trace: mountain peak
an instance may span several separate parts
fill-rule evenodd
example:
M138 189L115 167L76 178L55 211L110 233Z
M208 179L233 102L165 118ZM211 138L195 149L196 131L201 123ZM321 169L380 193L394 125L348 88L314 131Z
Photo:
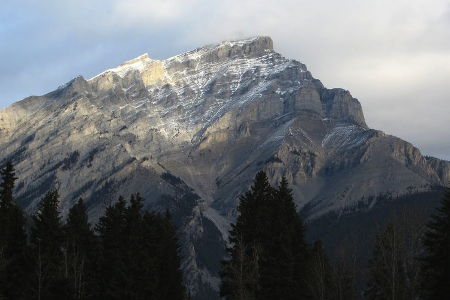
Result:
M374 206L378 195L395 196L425 190L431 186L446 184L450 179L450 163L424 157L409 143L367 128L360 102L344 89L327 89L298 61L286 58L273 50L273 41L268 37L257 37L205 46L164 60L154 60L145 54L104 72L88 81L78 77L45 96L28 98L0 111L0 167L8 160L14 163L18 177L15 199L31 214L35 211L39 198L54 186L61 187L61 209L66 215L70 206L81 196L88 203L91 220L96 221L104 212L105 206L120 196L138 192L146 198L145 208L170 208L184 237L186 258L184 265L190 277L205 282L218 282L213 272L217 267L207 264L203 253L219 253L225 243L227 227L235 215L237 198L247 191L253 177L260 170L266 170L272 183L278 183L283 176L289 180L297 206L311 217L317 217L330 211L345 212ZM217 234L216 243L210 243L212 234Z
M146 53L144 54L131 60L125 62L121 64L118 68L121 68L132 67L136 69L140 68L148 62L151 61L151 60L148 54Z
M301 110L307 110L315 113L321 117L337 119L349 118L365 128L367 128L360 103L347 92L340 92L340 90L326 90L308 71L306 66L294 60L287 59L273 50L273 40L266 35L237 40L231 40L201 47L164 60L153 60L146 54L123 63L118 67L105 71L88 81L96 92L103 92L112 90L116 93L132 93L128 96L137 95L136 87L145 87L152 97L151 102L158 103L165 116L172 118L170 122L186 123L186 128L195 129L194 135L186 139L195 141L202 136L206 129L217 121L229 110L259 102L262 95L273 105L272 109L264 109L254 118L261 121ZM136 104L136 111L149 108L144 105ZM133 101L131 96L124 98ZM197 113L202 110L209 113ZM205 97L210 101L204 102Z
M111 73L111 72L115 73L121 77L124 77L128 72L133 70L137 70L141 72L147 68L148 66L152 61L147 53L144 54L131 60L127 61L123 63L119 66L115 68L109 69L97 75L90 79L91 80L107 73Z
M254 53L252 54L257 54L262 52L273 51L273 43L272 39L268 36L257 36L255 37L251 37L243 39L234 40L230 40L224 41L218 44L219 45L210 46L210 48L219 48L221 47L240 48L244 53L249 54Z
M273 42L271 38L267 36L260 36L243 39L223 41L221 43L203 46L179 55L177 55L166 60L167 62L176 61L199 60L205 63L218 62L237 57L250 58L254 58L268 53L273 52Z
M162 61L152 60L147 53L126 62L115 68L109 69L97 75L90 79L91 80L107 73L114 73L123 78L130 71L136 70L142 73L150 67L159 66L161 62L165 62L169 64L173 62L200 60L207 63L212 62L217 62L239 56L248 57L257 57L265 53L273 51L273 42L271 38L267 36L258 36L236 40L228 40L217 44L200 47L182 54L177 55Z

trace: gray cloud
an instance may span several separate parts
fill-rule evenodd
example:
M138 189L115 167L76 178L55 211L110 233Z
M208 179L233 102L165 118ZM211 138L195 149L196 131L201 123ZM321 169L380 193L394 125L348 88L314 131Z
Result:
M323 0L312 1L298 0L260 1L172 0L159 1L131 0L61 1L53 0L33 1L29 0L1 1L0 24L0 89L1 93L0 108L30 95L47 93L78 75L88 78L146 52L153 58L164 59L200 46L225 40L257 35L269 35L274 39L275 50L285 56L304 62L315 77L321 79L325 86L347 88L362 104L369 126L400 137L411 142L426 154L450 160L450 133L447 129L450 112L449 96L450 62L450 5L447 0L435 0L432 5L426 0L397 1L393 0L368 1L354 0L327 1Z

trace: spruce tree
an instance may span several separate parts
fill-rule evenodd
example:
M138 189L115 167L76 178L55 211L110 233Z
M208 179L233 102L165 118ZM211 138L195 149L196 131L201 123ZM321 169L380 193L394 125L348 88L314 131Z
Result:
M10 246L11 208L13 205L13 193L14 183L16 179L12 164L7 161L6 167L0 171L1 178L0 189L0 298L3 294L6 298L6 290L8 285L7 278L7 270L10 263Z
M145 295L150 299L162 299L159 289L159 254L161 250L158 237L160 233L161 216L157 215L153 212L146 211L143 216L143 237L142 246L145 250L142 254L142 265L146 267L142 272L141 279L146 282L142 288Z
M102 246L103 258L101 273L102 280L98 298L105 299L165 299L182 300L186 295L182 280L180 246L175 228L172 224L170 213L166 213L165 218L158 214L148 212L142 213L143 198L139 194L131 196L128 207L124 198L120 197L117 203L107 208L105 216L101 217L95 229L99 232Z
M177 235L175 226L172 223L172 218L170 213L167 209L164 218L158 217L161 223L158 227L162 229L158 233L158 253L157 257L159 265L158 280L158 288L161 299L174 300L183 300L187 294L183 282L183 274L181 268L181 253L180 255L181 245Z
M25 270L24 261L24 257L26 249L26 242L27 238L25 229L26 219L24 213L20 207L15 204L13 197L14 186L17 179L13 166L10 162L7 162L5 168L0 171L1 178L0 189L0 281L0 295L10 298L19 298L23 291L21 287Z
M31 230L31 238L30 238L32 249L33 269L32 286L31 284L32 294L39 299L54 299L69 298L66 294L68 287L64 274L64 254L63 231L61 223L61 217L58 210L59 202L59 195L56 189L51 189L38 204L38 212L32 216L34 222L34 226Z
M65 255L64 259L65 277L68 278L72 293L73 299L93 299L97 288L95 283L96 271L96 261L99 254L97 250L97 240L91 227L88 216L86 207L81 197L74 206L70 209L66 223L64 227L64 241Z
M13 193L16 179L17 180L13 166L10 162L7 162L6 167L0 171L1 178L0 189L0 228L2 229L0 232L0 247L5 248L3 253L9 260L15 255L22 252L24 250L26 243L26 235L25 228L26 218L21 208L15 204L13 197Z
M240 197L238 208L239 215L235 224L231 224L230 241L232 247L228 249L230 258L222 263L222 278L221 295L231 299L243 299L247 298L256 299L295 299L306 297L307 293L305 278L306 264L308 253L308 245L305 240L305 229L302 221L296 210L291 191L288 187L287 180L283 178L278 189L274 189L269 183L266 173L261 171L256 174L254 182L249 191Z
M99 292L99 299L122 299L127 298L125 294L127 282L127 268L126 264L127 246L125 237L126 227L126 200L120 196L118 202L106 208L105 215L100 218L95 230L100 234L103 261L100 273Z
M272 216L274 226L271 231L272 235L271 239L272 249L270 256L277 259L273 267L278 274L273 273L272 280L274 282L278 281L276 293L280 295L284 295L283 299L294 299L307 297L308 293L306 288L307 264L310 245L305 241L306 229L300 216L297 211L292 194L292 190L288 187L288 183L285 177L283 177L278 188L275 192L274 202L272 206L274 212Z
M156 256L156 249L155 228L147 226L142 209L144 200L139 194L130 196L129 205L126 210L125 220L126 226L126 238L127 248L126 263L128 275L126 288L130 296L134 299L158 299L159 295L157 289L158 281L156 263L158 259Z
M234 236L241 236L246 244L256 243L257 244L261 244L269 231L271 215L272 211L270 205L273 201L274 191L273 187L269 183L266 172L260 171L255 175L254 185L250 187L250 191L248 191L238 199L240 200L237 210L239 215L235 225L231 225L232 229L231 231L230 242L234 244Z
M4 169L0 170L0 174L2 181L0 184L0 200L1 200L0 204L1 211L7 210L9 208L14 205L13 198L13 193L15 181L19 178L15 177L15 172L12 163L8 161Z
M260 249L253 244L251 246L244 243L242 236L237 236L233 247L228 249L232 258L229 260L222 261L222 269L220 273L223 280L220 289L220 296L225 296L230 300L252 300L257 299L256 292L257 294L259 283L259 255Z
M422 292L424 299L431 299L435 300L444 299L448 299L450 292L450 286L449 282L450 274L450 187L445 190L441 203L441 207L437 208L437 213L431 216L432 220L427 224L425 234L422 242L425 252L421 259L422 263L421 272L421 282Z
M124 238L127 244L127 255L124 257L127 268L127 280L126 289L131 297L135 299L141 299L145 296L142 289L142 285L145 284L142 277L145 267L142 263L144 256L143 254L145 250L143 247L143 222L141 212L143 205L142 206L143 199L138 195L131 195L129 205L126 209L125 216L125 234Z
M258 299L261 294L261 271L260 267L264 250L262 245L269 226L270 210L270 205L266 205L271 202L274 194L274 190L270 185L266 173L262 171L256 174L254 183L246 193L239 198L239 204L237 208L239 215L235 224L231 224L229 241L233 247L227 249L230 259L222 262L222 284L220 293L228 299L242 299L243 295L247 295L253 299ZM252 274L253 278L258 278L258 282L246 283L242 281L250 275L248 274ZM242 269L241 272L232 271ZM256 257L258 262L253 263Z

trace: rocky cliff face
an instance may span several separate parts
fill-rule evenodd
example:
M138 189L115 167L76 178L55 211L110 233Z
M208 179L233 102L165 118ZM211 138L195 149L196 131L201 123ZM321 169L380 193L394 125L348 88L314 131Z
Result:
M298 204L312 218L333 210L345 211L367 201L368 197L387 193L399 195L428 189L431 185L444 185L450 181L450 163L434 158L423 157L418 149L400 139L369 128L366 124L360 103L343 89L327 89L299 62L284 58L273 50L272 40L267 36L244 40L224 42L218 45L204 47L161 61L143 55L116 68L108 70L88 80L78 77L48 94L38 97L30 97L0 111L0 166L10 159L14 162L18 176L16 196L20 204L33 213L40 196L51 186L57 186L61 194L61 209L65 214L77 198L82 197L86 200L93 220L99 217L107 205L122 195L140 192L146 199L148 208L169 207L174 210L180 230L184 231L185 265L191 285L195 288L199 282L207 282L217 288L217 265L204 258L206 252L223 253L223 242L229 222L233 220L238 196L247 190L257 170L266 169L275 185L284 175L289 180Z

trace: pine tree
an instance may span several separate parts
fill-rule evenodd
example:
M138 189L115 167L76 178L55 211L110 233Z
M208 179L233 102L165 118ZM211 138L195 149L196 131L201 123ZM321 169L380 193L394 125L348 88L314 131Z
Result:
M431 299L435 300L444 299L448 299L450 292L450 286L449 282L450 274L450 188L446 188L443 198L441 200L441 207L437 208L438 213L431 216L432 220L427 225L425 235L423 239L423 245L425 252L421 260L422 261L421 274L422 279L421 281L422 293L425 299Z
M158 237L161 229L160 226L162 220L160 215L157 215L153 212L145 211L143 218L143 237L142 246L145 250L143 253L142 265L146 265L142 273L142 280L147 283L143 286L144 292L148 299L162 299L159 289L159 261L158 261L161 250Z
M125 292L127 283L127 268L126 264L127 246L125 238L126 226L126 200L120 196L118 202L106 208L105 215L99 219L99 222L96 226L96 230L100 235L102 247L102 253L103 261L100 273L100 278L99 299L122 299L126 298Z
M4 254L9 260L16 254L21 252L24 250L26 243L26 237L25 226L26 220L22 209L15 204L13 197L14 186L16 180L14 168L10 162L7 162L6 167L0 171L2 181L0 184L0 228L3 228L0 232L0 247L4 247Z
M39 299L55 299L68 298L66 291L68 288L64 275L63 233L60 214L58 210L59 202L59 195L56 189L51 189L38 204L38 212L32 216L34 222L34 226L31 230L31 240L33 264L32 293Z
M0 296L5 295L6 297L6 290L8 285L7 278L7 270L10 263L10 230L11 208L13 205L13 193L14 183L16 179L12 164L8 161L6 167L0 171L0 174L2 178L0 185Z
M272 204L273 214L271 217L275 226L271 229L272 235L271 239L272 249L270 256L277 258L275 263L272 267L278 274L273 273L272 278L272 282L277 282L277 289L274 294L284 295L282 299L297 299L300 297L307 297L308 293L306 288L307 270L307 262L309 259L309 251L310 245L305 241L306 229L300 216L297 211L292 194L292 190L289 189L287 180L283 177L278 188L275 192L274 204Z
M143 268L146 267L141 263L144 258L143 237L143 222L141 212L143 205L142 206L143 199L138 195L131 195L130 200L130 204L127 208L125 214L125 234L124 238L127 244L127 255L125 256L127 269L127 278L126 289L130 297L136 299L141 299L145 296L142 289L142 286L145 282L142 277L144 272Z
M72 293L73 299L92 299L97 288L94 279L96 276L96 259L99 254L97 250L97 241L95 237L94 232L89 221L86 207L81 197L74 206L70 209L66 223L64 227L64 241L65 253L64 251L65 276L68 280Z
M161 299L174 300L183 300L187 294L183 282L183 274L181 268L181 257L180 252L181 246L175 228L172 223L172 217L167 209L164 218L159 219L161 220L161 231L159 231L158 243L159 247L158 256L159 270L158 274L159 292Z
M143 198L139 194L130 196L129 206L122 196L116 204L107 208L105 216L101 217L96 229L100 234L103 252L103 264L101 272L102 282L98 298L107 299L165 299L182 300L186 295L182 280L180 246L176 232L171 222L171 217L168 211L164 217L148 212L142 213Z
M256 292L258 291L259 277L259 255L260 249L254 245L246 245L241 236L236 237L234 247L229 249L229 250L232 255L231 259L222 262L222 266L221 277L225 279L222 283L220 290L220 296L227 296L227 299L232 300L252 300L256 299Z
M268 221L270 214L270 210L269 205L264 205L272 200L274 192L268 181L266 173L261 171L256 174L254 183L246 193L238 199L240 200L237 210L239 214L235 224L231 224L231 228L229 241L233 246L227 250L231 259L222 262L222 279L221 294L231 300L238 299L242 299L243 295L256 299L260 296L261 292L260 279L260 270L259 266L262 259L263 251L262 244L264 235L267 233L267 229L270 225ZM258 278L258 281L253 283L247 283L243 280L252 274L253 278ZM259 259L254 263L255 257ZM254 253L257 248L257 254Z
M156 263L158 260L156 248L157 241L156 236L156 228L148 225L142 211L144 199L138 194L130 197L130 204L127 208L125 217L126 223L126 230L127 252L126 261L128 276L127 289L130 296L135 299L159 299L158 285L159 281Z
M0 280L0 295L11 298L19 298L23 291L21 288L25 270L24 261L24 257L26 249L26 240L27 238L25 229L26 219L22 209L14 203L13 194L16 178L13 166L10 162L7 162L6 167L0 171L1 178L0 189Z
M296 210L291 191L288 187L287 180L283 178L278 189L274 189L269 183L266 173L261 171L256 174L253 186L241 197L238 209L239 215L235 224L231 224L230 241L232 247L228 249L230 258L222 263L222 278L221 295L231 299L253 298L258 299L296 299L306 296L305 268L308 254L308 245L305 240L305 229L302 221ZM247 280L250 275L252 280Z
M251 244L253 241L256 245L262 243L267 234L270 227L271 211L270 205L273 201L274 191L273 187L269 184L266 172L260 171L255 176L254 184L249 191L239 198L240 201L237 209L239 216L234 226L232 223L231 238L230 242L234 243L233 237L241 235L246 244Z
M13 198L13 193L15 181L19 178L15 177L15 172L12 163L8 161L5 168L0 171L0 173L2 180L0 184L0 195L1 205L0 207L2 211L9 208L14 205ZM1 224L4 225L6 224Z

